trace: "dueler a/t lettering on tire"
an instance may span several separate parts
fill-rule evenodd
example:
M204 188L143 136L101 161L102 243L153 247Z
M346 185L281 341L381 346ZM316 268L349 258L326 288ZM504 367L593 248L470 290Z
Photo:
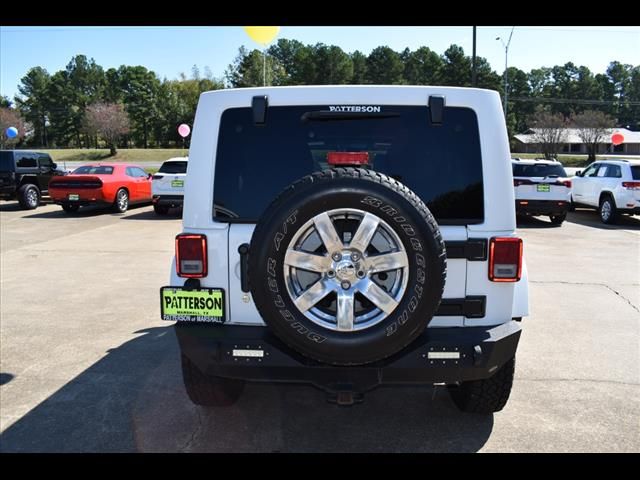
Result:
M384 175L366 169L340 168L312 174L287 187L269 207L258 223L251 240L249 259L249 282L255 303L263 319L277 336L294 349L311 358L334 365L353 365L369 363L394 355L422 333L438 308L444 288L446 268L444 243L435 220L423 202L407 187Z

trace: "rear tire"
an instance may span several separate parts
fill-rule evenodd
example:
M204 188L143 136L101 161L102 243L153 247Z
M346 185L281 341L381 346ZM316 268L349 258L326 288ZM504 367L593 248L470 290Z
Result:
M515 367L515 356L504 365L491 377L487 379L464 382L457 386L450 386L449 391L454 403L461 411L470 413L487 414L497 412L503 409L509 398L513 382Z
M200 371L194 363L187 357L183 354L181 357L183 380L187 394L192 402L197 405L204 406L226 407L235 404L243 392L245 384L244 380L231 379L207 375Z
M169 211L169 207L167 206L163 206L155 204L153 206L154 212L158 215L165 216L167 215Z
M600 216L601 221L605 224L612 224L616 222L617 212L615 203L612 197L607 195L603 197L600 201L598 212Z
M129 195L126 189L122 188L117 191L113 207L116 212L120 213L124 213L127 211L129 204Z
M565 213L560 215L554 216L550 216L551 223L555 225L560 225L566 220L567 214Z
M31 184L25 184L20 187L17 195L19 203L22 209L29 210L35 209L40 204L41 194L39 190L35 185Z

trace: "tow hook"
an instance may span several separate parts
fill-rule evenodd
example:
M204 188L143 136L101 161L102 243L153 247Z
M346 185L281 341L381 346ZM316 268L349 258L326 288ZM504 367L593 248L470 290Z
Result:
M337 390L327 394L327 402L336 404L340 406L352 406L357 403L362 403L364 398L364 394L355 392L351 390Z

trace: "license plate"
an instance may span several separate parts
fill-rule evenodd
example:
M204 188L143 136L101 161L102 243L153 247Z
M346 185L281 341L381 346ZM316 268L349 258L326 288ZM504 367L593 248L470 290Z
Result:
M171 186L173 187L182 188L184 185L184 181L182 180L174 180L171 182Z
M537 187L537 192L543 192L547 193L550 192L550 185L548 184L538 184Z
M78 201L80 199L79 194L69 194L68 196L68 200L73 201Z
M186 290L181 287L173 287L169 286L160 288L161 312L161 319L169 321L204 322L217 323L225 323L224 306L224 290L215 288L203 288L190 290Z

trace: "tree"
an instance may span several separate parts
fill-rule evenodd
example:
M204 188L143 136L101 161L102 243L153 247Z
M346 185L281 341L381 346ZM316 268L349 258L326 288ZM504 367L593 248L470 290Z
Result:
M534 103L524 100L531 98L531 88L529 83L527 74L523 71L515 67L508 67L508 100L508 113L507 124L511 138L514 133L526 131L527 127L527 118L534 113ZM516 99L524 99L522 100L514 100Z
M632 69L631 74L630 86L629 90L628 95L629 100L635 102L635 105L631 107L631 118L635 119L628 123L633 123L634 128L638 128L640 125L640 66L637 66Z
M142 66L123 66L117 70L117 80L127 112L131 121L131 132L138 145L148 148L151 126L154 118L157 118L158 106L158 93L160 86L160 82L155 73Z
M51 146L66 146L70 144L72 140L78 140L79 135L77 135L75 118L79 109L75 103L75 97L68 80L68 74L65 70L61 70L52 75L47 89L49 117L48 142Z
M120 138L129 132L129 118L122 104L96 103L87 107L85 111L83 127L86 132L93 135L98 135L106 142L107 146L110 150L110 155L114 157L117 153L117 144Z
M403 78L404 66L399 54L390 48L385 46L381 46L374 49L367 58L367 83L382 85L403 84Z
M469 57L465 56L463 48L454 44L447 49L442 56L443 65L442 74L442 84L449 86L470 86L471 80L471 61Z
M1 97L0 95L0 108L9 108L12 106L12 102L10 100L7 96L2 95Z
M329 46L319 43L312 48L313 52L314 62L316 66L316 78L313 79L313 84L319 85L324 84L334 85L347 84L350 82L353 76L353 64L352 60L340 47L334 46Z
M352 84L361 85L367 83L367 57L359 51L357 50L350 54L353 65L353 75L351 81Z
M476 57L477 83L478 88L484 88L498 91L502 91L503 85L502 77L493 70L487 60L483 57ZM471 76L471 67L469 70L469 76ZM466 84L470 86L470 81Z
M414 85L437 85L441 83L443 64L443 60L438 54L426 47L421 47L413 52L407 52L404 68L404 78L407 84Z
M567 139L566 120L561 114L556 114L540 109L538 109L530 122L534 132L533 137L536 143L538 143L543 154L546 159L556 158L559 151Z
M612 82L614 89L614 98L616 103L615 110L615 114L619 122L624 124L636 119L631 116L631 109L629 103L628 93L631 88L631 82L632 66L628 64L622 64L618 61L614 61L609 64L606 73Z
M16 101L18 108L25 119L33 125L34 130L33 137L39 146L48 146L47 133L47 118L48 110L51 100L48 95L51 78L48 72L43 67L34 67L29 70L25 76L21 79L21 83L18 87L19 96L16 96Z
M0 148L11 147L16 145L25 135L25 125L18 111L5 107L0 107ZM13 138L8 138L5 133L8 127L15 127L18 131L18 135Z
M264 65L265 59L262 52L256 49L250 52L244 47L240 47L239 52L232 64L229 65L225 73L225 78L233 88L252 87L267 85L281 85L287 82L287 76L284 69L277 59L270 55L266 55L266 82L264 78Z
M282 85L299 85L310 84L315 78L315 70L313 67L313 63L311 47L307 46L296 40L280 39L276 43L267 49L267 54L275 59L284 71L284 75L279 84Z
M574 127L578 129L578 136L586 145L589 157L588 158L589 162L595 161L599 144L603 142L611 129L615 124L614 119L603 112L591 110L587 110L575 116L572 123Z

